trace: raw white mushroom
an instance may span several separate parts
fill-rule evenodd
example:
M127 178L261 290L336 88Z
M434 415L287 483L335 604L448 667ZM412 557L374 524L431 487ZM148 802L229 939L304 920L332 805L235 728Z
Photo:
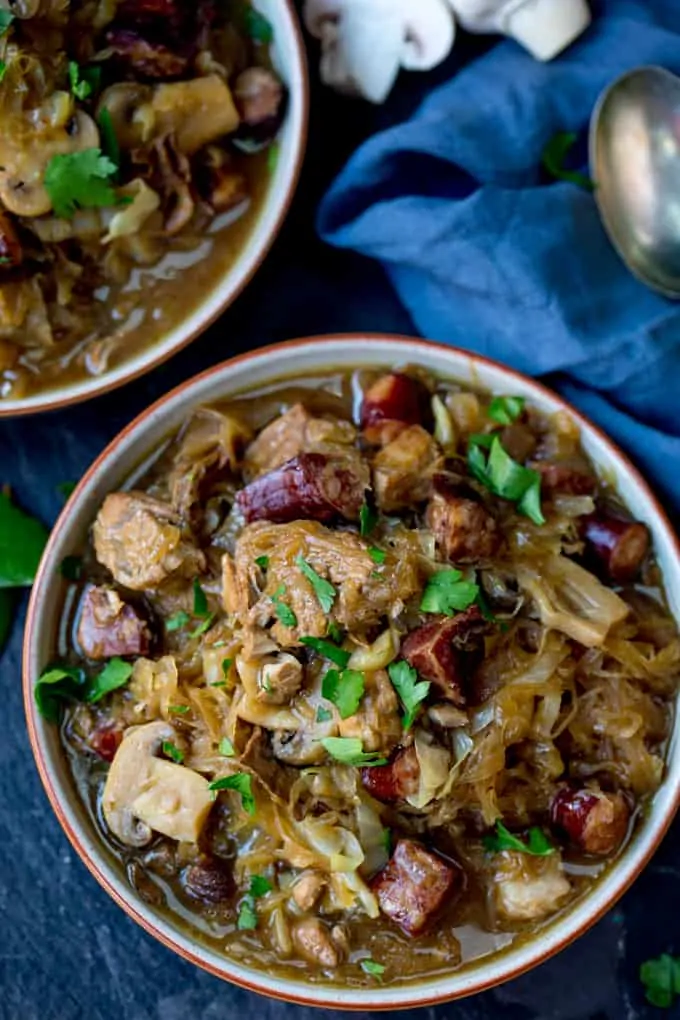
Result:
M591 21L591 14L586 0L447 0L461 26L472 33L501 33L513 38L528 50L537 59L545 61L552 59L585 31Z

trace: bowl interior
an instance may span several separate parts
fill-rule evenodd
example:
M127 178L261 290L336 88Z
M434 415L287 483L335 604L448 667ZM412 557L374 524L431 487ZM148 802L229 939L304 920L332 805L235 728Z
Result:
M280 150L258 218L238 259L195 309L162 337L101 376L87 378L20 399L0 401L0 417L36 412L78 402L110 390L146 372L164 360L208 326L245 287L263 259L279 228L293 195L304 154L306 138L308 87L305 52L298 21L291 0L253 0L253 5L271 22L274 32L272 54L274 66L289 89L289 105L279 138Z
M493 957L472 963L444 979L438 976L399 987L356 990L284 979L237 964L190 937L189 933L136 898L75 793L56 729L39 718L32 699L33 683L50 658L63 595L58 566L64 556L77 552L105 495L129 477L167 435L182 424L193 407L268 383L278 377L362 365L386 367L415 362L437 373L498 393L522 395L545 412L561 411L567 406L555 395L509 369L464 352L423 341L382 337L331 337L280 345L232 360L183 385L154 406L119 435L80 482L55 527L33 589L26 633L24 672L26 711L33 749L49 798L70 840L91 871L117 901L156 937L206 969L241 985L279 997L336 1008L385 1009L429 1003L476 992L523 972L564 946L603 914L636 876L659 842L677 807L680 778L680 744L676 727L669 746L667 776L650 806L645 822L624 852L586 897L541 930L539 936ZM643 479L603 434L570 409L580 424L584 448L599 470L612 480L633 514L651 527L672 613L680 619L680 552L674 533Z

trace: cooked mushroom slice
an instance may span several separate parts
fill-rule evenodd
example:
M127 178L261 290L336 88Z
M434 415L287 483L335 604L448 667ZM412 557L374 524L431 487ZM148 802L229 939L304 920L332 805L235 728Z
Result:
M213 74L191 80L159 85L154 88L151 104L155 120L155 130L158 135L174 134L178 150L187 155L191 155L210 142L235 130L239 124L239 118L230 89L219 75Z
M135 847L147 845L154 830L179 841L196 842L213 804L208 781L190 769L156 757L164 741L178 742L177 734L171 725L161 720L128 730L117 751L107 777L102 800L103 814L109 829L124 844Z
M103 91L97 107L97 118L99 119L103 110L108 111L118 144L123 149L132 149L148 141L152 131L154 118L149 102L152 92L151 86L133 82L121 82L110 86Z

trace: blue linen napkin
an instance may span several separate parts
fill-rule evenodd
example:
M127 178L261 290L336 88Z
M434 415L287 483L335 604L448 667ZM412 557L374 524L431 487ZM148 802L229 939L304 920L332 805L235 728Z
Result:
M544 146L559 131L586 132L593 106L602 88L631 67L656 63L680 74L680 0L601 0L592 29L553 63L539 64L510 40L499 43L429 95L411 120L374 136L355 153L320 206L318 227L325 241L380 259L421 334L493 357L531 375L543 377L600 425L633 456L656 485L680 508L680 306L647 290L630 275L606 239L592 195L568 182L547 182L539 167Z

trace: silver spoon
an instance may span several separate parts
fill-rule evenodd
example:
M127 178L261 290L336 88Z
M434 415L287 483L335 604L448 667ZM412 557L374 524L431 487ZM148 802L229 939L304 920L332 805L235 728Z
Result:
M633 273L645 284L671 298L680 299L680 78L661 68L650 66L628 72L608 87L598 100L591 122L590 137L590 164L596 187L595 195L605 227L618 253Z

